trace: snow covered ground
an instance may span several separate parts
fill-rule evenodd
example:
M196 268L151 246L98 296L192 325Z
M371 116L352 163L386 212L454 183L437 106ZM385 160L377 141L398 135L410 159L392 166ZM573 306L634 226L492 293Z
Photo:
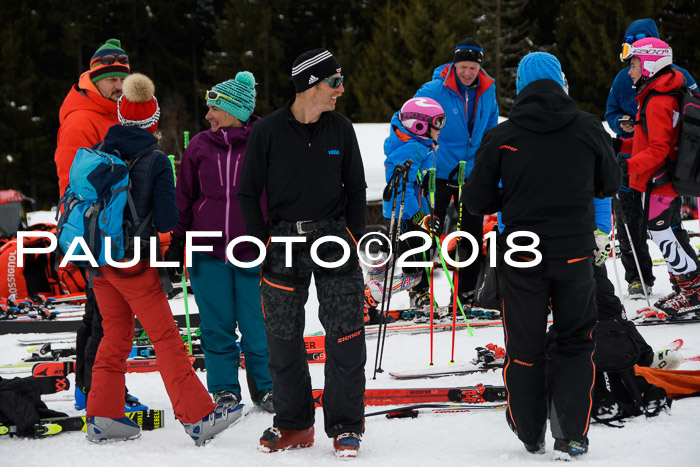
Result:
M322 466L335 463L331 442L323 433L322 410L317 410L316 443L312 448L271 454L259 453L256 448L260 434L271 424L272 416L253 406L244 384L243 402L247 404L245 417L205 447L197 448L174 418L167 395L158 374L127 374L129 390L151 407L166 410L166 427L143 433L140 439L106 445L92 445L86 441L84 433L65 433L51 438L36 440L0 438L0 465L33 467L87 465L120 467L137 464L147 466L239 465L243 466L286 465ZM388 466L439 465L446 466L469 465L492 466L551 465L553 440L547 439L547 453L541 456L528 454L507 427L502 409L469 413L445 414L421 414L415 419L368 418L357 465ZM590 453L578 464L594 466L698 466L697 445L700 436L700 397L674 401L671 413L648 419L640 417L630 421L622 430L594 424L589 431ZM382 368L387 371L371 379L377 339L368 337L367 387L440 387L479 384L503 385L500 373L457 376L431 380L397 381L390 378L388 371L425 367L429 362L429 334L388 336ZM700 355L700 324L641 326L640 331L654 348L658 348L680 337L686 342L682 350L685 356ZM475 356L474 348L492 342L503 346L502 328L475 329L473 338L464 329L456 333L456 362L466 363ZM16 335L0 335L1 364L14 362L27 355L24 347L18 344ZM446 365L450 358L451 332L435 334L434 360L436 365ZM657 279L652 300L671 291L664 265L659 265L654 267ZM323 330L315 314L317 303L312 290L307 307L306 331L310 333ZM44 397L51 408L78 415L63 393ZM445 303L450 295L447 282L439 271L436 286L439 303ZM310 366L314 388L323 385L323 365L315 364ZM643 301L633 301L624 298L628 313L645 305ZM181 314L184 307L182 299L171 301L174 313ZM398 307L408 302L404 293L391 301ZM681 369L700 369L700 362L685 362ZM615 282L613 260L607 263L611 281ZM654 257L660 257L654 245L649 247ZM697 231L697 220L687 226ZM367 411L380 410L369 406ZM246 381L241 371L240 380Z

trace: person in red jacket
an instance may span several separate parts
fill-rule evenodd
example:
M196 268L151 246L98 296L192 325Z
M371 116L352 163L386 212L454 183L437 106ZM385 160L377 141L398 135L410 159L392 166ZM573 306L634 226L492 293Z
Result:
M675 296L668 298L661 308L670 315L679 315L700 309L700 272L697 265L697 257L686 236L685 241L677 239L671 228L671 203L678 195L670 182L668 163L674 161L677 155L676 143L680 134L678 98L669 93L680 89L684 82L683 75L672 67L672 49L668 44L658 38L643 38L631 44L624 44L620 58L624 61L630 60L629 74L635 84L637 91L636 101L638 108L633 138L618 141L619 152L631 154L631 158L619 160L620 166L629 176L630 187L645 194L643 201L647 218L647 226L651 239L660 247L675 286L679 291Z
M90 61L90 68L81 75L78 83L72 86L59 111L59 119L60 125L57 138L57 146L54 157L59 181L59 196L63 196L69 183L69 173L77 150L81 147L92 147L103 140L110 126L119 124L117 113L117 102L122 94L122 82L130 73L130 67L127 55L118 39L110 39L97 49ZM76 345L76 361L75 408L79 410L85 409L85 403L91 384L92 369L99 344L103 333L98 305L91 287L85 287L86 299L85 311L81 325L77 332ZM138 403L137 399L127 394L128 402L124 410L140 410L147 407Z

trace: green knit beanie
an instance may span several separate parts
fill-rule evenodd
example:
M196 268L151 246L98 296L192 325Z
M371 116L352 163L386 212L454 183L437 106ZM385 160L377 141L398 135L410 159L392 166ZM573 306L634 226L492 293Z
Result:
M207 98L207 104L214 106L227 112L237 118L243 123L247 122L254 110L256 95L254 75L247 71L243 71L236 74L235 79L225 81L214 86L211 90L220 94L219 98L211 99Z
M121 47L119 39L108 39L104 44L97 49L90 61L90 77L93 83L105 78L115 76L127 77L130 73L130 67L128 63L128 57L125 52Z

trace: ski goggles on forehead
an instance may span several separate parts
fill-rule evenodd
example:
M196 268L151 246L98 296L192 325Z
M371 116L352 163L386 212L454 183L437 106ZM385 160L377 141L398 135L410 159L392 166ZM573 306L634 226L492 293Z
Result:
M206 91L205 99L208 100L216 101L220 98L225 99L232 102L235 102L235 100L229 97L218 92L211 90L207 90L209 91Z
M622 49L620 56L621 61L625 61L630 59L634 56L645 55L645 56L668 57L672 57L672 52L671 48L660 48L634 47L632 44L624 43Z
M624 38L624 43L628 43L631 44L634 42L648 37L646 33L638 33L640 34L632 35L626 35Z
M124 64L128 64L128 56L124 54L118 54L120 55L113 54L109 54L100 57L96 60L100 63L104 65L111 65L117 62Z
M341 76L337 77L333 77L327 78L320 80L323 82L327 82L332 89L336 89L340 87L342 85L344 78L344 76Z

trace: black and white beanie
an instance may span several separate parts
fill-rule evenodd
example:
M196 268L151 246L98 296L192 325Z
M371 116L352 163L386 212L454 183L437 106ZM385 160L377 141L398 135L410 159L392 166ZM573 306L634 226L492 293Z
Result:
M318 48L303 53L294 60L291 76L294 83L296 93L300 93L314 86L321 80L341 72L340 64L330 52L324 49Z

